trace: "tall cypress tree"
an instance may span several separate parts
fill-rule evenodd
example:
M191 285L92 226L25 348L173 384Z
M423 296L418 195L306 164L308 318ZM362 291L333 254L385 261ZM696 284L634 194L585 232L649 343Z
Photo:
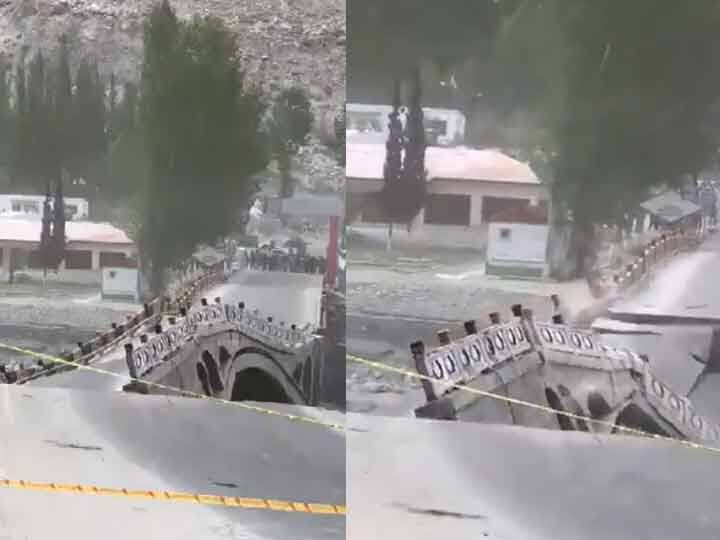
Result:
M402 196L400 192L400 184L403 172L402 166L403 162L403 127L400 118L401 97L400 92L400 82L396 79L394 83L392 112L388 115L389 121L388 128L389 132L386 144L386 155L383 174L384 180L383 188L378 199L378 203L388 221L387 238L387 249L390 250L392 245L393 224L396 217L395 201Z
M14 132L10 174L11 190L14 190L21 185L24 178L27 173L27 162L30 154L29 143L29 129L26 80L25 59L21 58L17 65L15 77L15 128Z
M411 93L408 110L406 130L406 143L403 167L403 205L399 208L401 216L406 219L409 227L411 222L423 207L426 190L426 181L425 160L426 142L422 106L422 90L420 74L420 69L416 67L413 71L413 75L411 79Z
M11 164L14 133L14 115L10 105L11 92L8 83L8 66L4 62L0 62L0 167L6 170Z
M142 125L150 162L139 241L144 261L150 265L150 283L155 292L163 291L165 270L189 258L199 243L210 243L230 232L239 214L256 187L251 177L266 166L266 142L260 134L260 122L264 109L258 97L244 88L234 36L218 19L194 19L191 23L180 23L168 2L164 1L152 11L146 27L141 99Z

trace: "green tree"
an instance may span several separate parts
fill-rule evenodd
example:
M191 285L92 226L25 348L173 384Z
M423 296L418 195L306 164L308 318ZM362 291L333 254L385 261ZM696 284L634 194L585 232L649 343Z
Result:
M15 75L15 131L13 139L12 157L10 177L11 190L15 190L22 184L22 178L26 173L30 156L30 138L28 117L27 94L27 84L25 64L25 60L23 56L18 63Z
M106 194L108 199L128 201L140 193L148 174L148 153L146 145L145 134L137 122L138 110L138 93L136 85L128 81L124 86L122 96L116 106L115 111L111 118L111 135L109 143L107 164L108 180L106 188Z
M622 222L624 214L634 208L653 186L674 182L685 174L695 174L717 155L718 139L716 104L720 82L720 66L716 61L719 46L715 34L720 22L720 7L708 0L702 0L681 6L639 0L629 3L614 1L601 3L584 0L568 4L559 0L526 2L509 18L498 45L498 55L508 67L506 87L522 85L533 89L523 105L537 112L546 128L548 164L558 206L569 210L575 230L575 253L577 274L585 274L591 261L595 224Z
M144 260L148 265L151 288L156 292L163 291L165 271L187 259L199 244L213 242L232 230L239 213L257 188L250 178L267 165L266 143L260 131L260 123L264 110L258 94L245 90L233 34L215 18L195 19L189 23L180 23L168 2L164 1L151 12L145 28L141 100L141 118L149 159L148 179L143 194L144 202L139 240Z
M0 168L2 168L4 173L9 172L12 164L15 132L15 116L11 106L11 91L8 78L9 68L6 63L0 62Z
M273 103L269 131L273 154L277 162L281 177L280 197L291 197L294 192L294 181L292 177L291 166L292 157L297 154L299 147L305 144L314 120L310 102L304 90L298 87L294 86L280 92Z
M55 145L56 141L54 117L54 101L51 89L52 81L52 73L48 70L44 55L39 51L31 62L27 86L29 145L29 158L26 171L29 189L38 192L45 191L51 181L60 177L59 160L59 154Z
M340 165L345 166L346 162L346 106L343 105L342 111L337 114L334 120L334 133L335 137L334 148L336 159Z
M100 196L104 174L104 162L107 152L107 138L106 123L107 119L105 101L105 86L100 76L97 63L93 59L85 58L80 63L76 77L74 106L75 157L74 161L73 174L85 179L87 187L87 196L94 201Z

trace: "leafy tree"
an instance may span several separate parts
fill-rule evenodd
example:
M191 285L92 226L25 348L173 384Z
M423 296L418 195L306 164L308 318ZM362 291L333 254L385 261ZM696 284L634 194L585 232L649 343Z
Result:
M11 91L8 78L9 68L5 63L0 62L0 165L3 169L8 170L12 163L12 158L15 124L15 117L14 112L11 107Z
M346 107L344 104L341 112L337 114L334 120L335 148L334 148L337 161L340 165L345 166L346 152Z
M103 175L103 165L107 150L107 142L105 96L105 87L101 79L97 64L93 59L85 58L80 63L76 77L74 104L75 155L73 170L74 175L86 180L89 199L96 200L100 193Z
M115 111L110 120L111 130L107 161L108 183L106 187L106 194L108 199L121 200L127 201L141 192L148 173L148 153L146 144L145 133L137 122L138 110L138 92L135 84L129 82L124 85L122 97L115 107Z
M17 65L15 77L15 131L13 139L11 170L11 189L15 189L20 183L20 179L27 169L30 156L30 134L28 116L27 93L27 85L25 63L25 59L21 58Z
M415 70L414 90L410 100L404 133L399 117L400 101L400 84L396 80L393 101L393 110L389 116L389 134L386 146L386 159L384 171L384 184L378 198L381 207L388 220L388 250L391 246L393 223L406 223L409 228L412 221L423 206L426 190L425 154L426 147L421 100L421 87L419 81L419 70Z
M314 120L310 102L304 90L298 87L294 86L280 92L273 103L269 131L273 152L281 174L281 182L280 197L292 197L294 190L294 184L291 172L291 161L293 156L297 154L299 147L305 144Z
M718 146L716 105L720 76L720 68L715 60L719 51L716 33L720 19L720 9L710 0L700 0L688 6L660 5L648 0L600 3L584 0L568 4L559 0L526 2L509 20L498 46L498 56L513 60L507 74L516 87L523 79L534 92L525 96L525 105L539 112L546 128L549 164L558 205L570 211L575 232L575 253L578 274L586 273L591 262L594 224L621 222L625 213L636 206L654 185L673 182L685 174L694 174L714 157Z
M141 99L141 117L149 162L139 242L145 260L149 265L150 287L156 292L163 291L165 270L187 259L199 244L213 242L229 232L235 223L239 208L245 206L257 187L250 179L267 165L266 143L259 129L264 108L256 92L245 89L233 35L219 20L213 18L195 19L189 23L180 23L168 1L164 1L152 11L146 24Z

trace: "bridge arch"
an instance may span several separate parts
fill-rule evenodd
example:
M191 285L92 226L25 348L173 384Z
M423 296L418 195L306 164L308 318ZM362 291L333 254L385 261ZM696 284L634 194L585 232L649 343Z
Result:
M669 437L671 434L661 427L659 423L646 412L638 405L633 402L624 407L617 417L615 422L615 426L612 431L613 434L629 434L625 431L617 426L640 430L647 433Z
M214 393L218 393L224 391L224 385L222 381L216 360L207 350L202 352L201 359L207 371L207 374L210 387Z
M564 408L558 395L551 387L545 387L545 393L546 399L549 405L552 409L561 413L568 412ZM573 431L574 427L570 418L563 414L556 414L558 424L561 430L568 431Z
M254 401L299 404L306 405L307 401L298 385L277 360L268 352L261 348L250 346L239 350L232 356L232 364L228 371L227 384L230 394L229 399L236 401L249 400Z
M223 370L231 360L231 356L226 347L221 345L219 348L219 354L218 352L219 358L220 366Z
M197 376L201 384L203 391L206 396L211 396L212 394L210 388L207 371L203 363L199 362L196 365L196 370Z
M266 371L255 367L251 367L240 371L235 374L235 379L232 388L232 392L230 397L231 401L253 401L279 403L292 403L281 383Z

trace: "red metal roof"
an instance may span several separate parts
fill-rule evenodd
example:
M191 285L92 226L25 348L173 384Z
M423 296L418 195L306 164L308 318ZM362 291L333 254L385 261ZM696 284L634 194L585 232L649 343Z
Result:
M68 243L91 243L125 245L134 245L133 241L129 238L125 232L107 223L99 223L79 221L67 221L66 226L66 235ZM32 220L12 218L0 218L0 242L14 242L39 243L41 234L42 224L40 220Z

